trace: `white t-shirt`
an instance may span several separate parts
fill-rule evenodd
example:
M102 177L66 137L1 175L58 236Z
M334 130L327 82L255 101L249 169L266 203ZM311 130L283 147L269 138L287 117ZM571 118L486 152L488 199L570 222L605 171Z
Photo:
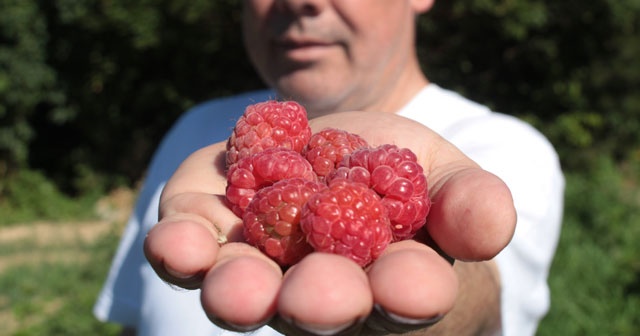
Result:
M548 141L535 129L516 118L494 112L455 93L430 83L397 114L417 121L436 131L487 170L501 177L511 189L518 215L518 223L513 240L496 258L500 270L502 286L502 313L503 335L533 336L539 321L549 309L548 273L560 233L564 193L564 180L555 151ZM123 235L106 282L94 308L94 313L98 319L135 327L141 336L184 335L200 336L233 335L237 333L220 329L209 321L202 310L199 299L199 290L184 290L173 287L162 281L149 266L142 252L143 241L147 231L157 222L158 204L162 188L178 166L190 153L209 144L225 140L247 105L276 97L272 91L258 91L200 104L183 115L165 137L153 158L135 208ZM268 327L264 327L251 334L263 336L280 334Z

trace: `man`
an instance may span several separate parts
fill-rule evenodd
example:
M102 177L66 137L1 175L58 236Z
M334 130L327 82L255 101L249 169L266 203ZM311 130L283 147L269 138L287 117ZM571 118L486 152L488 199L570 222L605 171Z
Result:
M429 10L434 0L244 0L243 30L248 53L258 72L273 91L255 92L203 104L184 115L164 140L151 165L135 211L125 233L107 283L95 310L98 317L134 327L140 335L215 335L228 333L209 321L228 329L242 331L257 329L257 334L277 334L264 323L286 334L382 334L414 330L426 334L482 334L531 335L549 306L546 279L560 227L564 183L554 150L539 133L516 119L501 115L430 83L421 71L414 46L416 16ZM436 242L444 253L461 260L450 266L426 245L411 241L398 243L366 273L341 260L323 255L306 258L283 279L279 271L244 244L235 243L238 219L225 211L219 199L224 182L210 161L223 150L220 143L197 152L184 163L164 190L158 226L158 205L164 185L187 155L200 148L224 140L246 105L276 96L297 101L306 107L315 129L329 125L357 132L374 142L389 141L418 151L428 171L434 205L429 220L441 222L445 232ZM335 296L332 304L318 280L324 266L329 268ZM202 291L177 291L159 278L175 285ZM516 216L519 223L510 243L500 252L512 236ZM226 236L230 243L218 244L219 237ZM143 245L152 269L141 252ZM428 269L431 276L415 274ZM440 134L447 142L422 125Z

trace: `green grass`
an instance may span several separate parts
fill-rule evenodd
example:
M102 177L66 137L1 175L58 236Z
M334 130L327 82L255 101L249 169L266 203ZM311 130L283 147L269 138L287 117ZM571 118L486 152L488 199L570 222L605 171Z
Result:
M33 241L23 240L5 244L0 251L0 257L5 258L27 254L31 256L27 261L10 266L0 273L0 334L18 336L55 335L117 335L120 329L116 326L99 322L92 316L92 308L101 285L105 278L108 266L118 241L117 233L113 230L93 241L85 242L78 240L43 245ZM52 258L58 254L61 258Z

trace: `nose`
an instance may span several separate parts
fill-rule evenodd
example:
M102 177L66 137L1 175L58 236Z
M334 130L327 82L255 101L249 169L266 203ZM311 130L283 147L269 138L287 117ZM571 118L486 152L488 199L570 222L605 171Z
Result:
M315 16L320 14L326 4L328 0L276 0L279 9L288 12L295 15L304 16Z

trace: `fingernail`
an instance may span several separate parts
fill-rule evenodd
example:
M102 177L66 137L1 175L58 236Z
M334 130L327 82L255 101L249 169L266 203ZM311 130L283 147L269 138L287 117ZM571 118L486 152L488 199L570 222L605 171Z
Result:
M245 333L253 331L258 329L268 324L271 318L268 319L262 322L250 325L241 325L229 322L221 319L213 315L207 314L209 320L219 327L229 331Z
M186 280L199 276L199 274L194 275L193 273L189 274L177 271L172 268L168 267L165 263L165 265L163 265L166 272L171 276L177 279L184 280Z
M193 289L198 288L204 277L204 272L199 272L195 274L187 274L176 271L164 266L164 272L170 277L162 276L162 278L169 284L183 288L189 289Z
M328 328L321 328L317 325L312 325L299 322L292 318L281 316L281 320L285 323L281 327L286 330L285 334L293 334L303 336L340 336L357 335L363 324L365 318L359 318L349 323Z
M422 319L416 319L404 317L390 312L380 306L380 305L376 304L374 308L376 310L383 316L384 316L391 321L401 324L418 325L430 325L435 323L439 321L444 315L437 315L433 317Z
M440 314L433 317L422 319L417 319L405 317L389 312L378 304L375 304L372 312L369 318L366 322L367 326L375 330L382 330L394 333L403 333L414 330L426 328L436 323L442 319L445 315Z

